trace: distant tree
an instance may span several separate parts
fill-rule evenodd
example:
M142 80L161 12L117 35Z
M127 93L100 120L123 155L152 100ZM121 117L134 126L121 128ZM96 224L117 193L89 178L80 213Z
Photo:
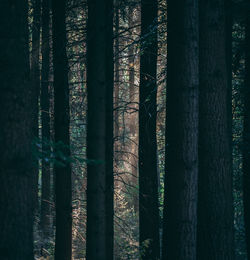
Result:
M250 200L249 202L250 194L250 17L248 17L246 22L245 33L245 76L244 99L244 112L243 145L244 143L243 150L243 181L244 211L245 231L246 239L246 243L248 258L250 258Z
M40 100L41 108L42 135L42 150L43 154L42 161L42 181L41 204L41 228L46 239L50 231L50 190L51 186L50 181L50 122L50 106L49 83L50 59L50 42L49 44L50 36L50 0L43 0L42 3L42 60L41 83L41 96Z
M129 38L128 59L129 81L129 102L130 100L129 108L130 112L129 119L129 146L131 170L131 176L130 181L133 188L138 186L138 151L137 147L138 141L138 124L134 123L138 121L138 112L137 114L138 107L137 102L138 104L138 96L135 81L135 46L133 38L133 27L135 23L133 11L134 11L134 7L130 5L128 8L128 16ZM134 209L137 213L139 204L138 197L138 193L136 189L132 193L132 197L133 201L132 201Z
M199 184L198 217L197 258L202 260L211 259L234 259L233 209L232 186L231 140L231 120L229 114L229 104L231 97L229 89L231 86L229 79L228 63L227 56L228 52L226 40L228 39L227 35L227 25L226 0L211 1L201 0L200 3L200 85L199 148Z
M33 99L34 105L33 103L34 111L33 109L34 114L33 133L34 137L38 142L39 134L38 124L39 104L40 82L40 66L39 62L40 56L40 38L41 16L41 0L32 0L33 13L32 34L32 39L31 62L31 75L32 87L33 85L35 95ZM34 186L34 206L37 211L38 207L38 176L39 172L38 165L38 159L35 163L34 172L34 181L35 185Z
M56 207L56 228L55 251L55 260L67 260L71 259L72 249L72 198L71 175L70 149L69 120L70 115L69 106L69 96L68 73L68 63L66 51L66 43L67 45L65 18L66 0L52 0L52 13L53 49L54 82L54 132L56 161L54 166L56 178L55 183Z
M157 49L157 0L141 0L141 39L140 62L140 76L139 99L139 176L139 220L140 252L140 256L142 260L151 259L149 260L158 259L160 255L159 238L159 219L158 196L157 150L156 131L156 118L157 114L156 101L157 88L156 81Z
M119 134L119 109L118 111L119 105L119 89L120 81L119 83L120 78L120 74L119 53L119 30L120 24L119 19L120 21L119 12L120 14L119 5L117 4L114 9L114 31L115 35L114 44L114 68L115 72L114 79L114 136L115 140L114 145L114 152L115 160L116 162L118 158L119 140L118 141Z
M163 232L162 255L163 259L188 260L192 260L196 259L197 194L198 190L198 114L199 95L198 97L199 79L199 19L198 0L176 1L168 1L167 11L168 9L167 24L168 37L167 46L167 92L166 115L166 151L165 188L163 225Z
M88 0L88 7L87 36L87 94L88 102L87 125L87 216L87 228L86 257L88 260L97 259L95 260L113 259L113 4L112 0L105 1L99 0Z
M5 260L9 259L14 260L33 260L33 205L34 201L32 196L34 189L34 158L32 158L32 148L34 116L34 104L35 92L30 80L27 14L28 1L24 0L17 0L13 1L3 0L0 3L0 89L1 93L0 98L0 141L1 145L0 152L0 181L1 185L0 194L0 231L1 235L0 244L0 258Z

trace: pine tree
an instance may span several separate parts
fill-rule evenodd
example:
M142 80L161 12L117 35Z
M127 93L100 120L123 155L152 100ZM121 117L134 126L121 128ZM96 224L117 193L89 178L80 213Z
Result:
M139 225L140 247L140 256L142 260L151 259L149 260L159 259L160 252L159 243L159 219L158 196L157 158L156 124L156 118L157 114L156 101L157 88L156 79L157 53L157 0L141 0L141 39L140 62L140 76L139 99L139 176Z
M50 30L49 26L50 22L50 0L43 0L42 3L42 61L41 84L41 96L40 100L41 106L42 137L42 149L43 153L42 164L42 181L41 204L41 228L46 238L48 239L49 230L50 226L50 191L51 187L50 180L50 121L50 107L49 84L50 58L50 46L49 42L50 38Z
M234 259L233 211L232 186L231 140L231 120L229 114L229 102L231 102L230 87L227 54L228 54L227 43L227 27L226 0L211 1L201 0L200 3L200 87L199 148L199 179L198 224L197 255L198 259L213 259L217 260L226 259Z
M69 122L70 122L69 117L70 113L69 108L69 96L68 73L68 63L66 51L66 46L67 42L66 35L65 13L66 7L66 0L52 0L52 11L53 17L52 21L53 39L53 55L54 77L54 128L56 161L54 166L55 172L56 217L56 229L55 252L55 260L67 260L71 259L72 249L72 198L71 175L70 145Z
M34 189L34 163L35 159L32 155L32 150L34 115L33 99L35 98L35 92L30 80L28 37L28 29L27 16L28 2L25 0L17 0L13 1L3 0L0 3L0 88L1 93L0 98L0 140L1 146L0 151L0 181L1 185L0 194L0 231L1 235L0 244L0 259L23 260L33 260L33 205L34 201L32 196Z
M248 258L250 257L250 205L249 201L250 193L250 159L249 161L250 153L250 18L248 17L246 22L245 31L245 53L245 77L244 100L244 118L243 139L244 143L243 150L243 189L244 215L245 227L246 241L246 246L247 250Z
M87 36L87 94L88 102L87 125L87 223L86 259L90 260L94 259L98 260L113 259L113 9L112 0L105 1L99 0L88 0L88 7Z
M32 39L31 62L31 75L32 87L33 85L35 95L33 99L34 105L33 103L34 111L33 135L38 143L39 133L38 125L39 107L40 82L40 66L39 62L40 50L40 32L41 22L40 24L41 16L41 0L32 0L33 13L32 34ZM39 175L38 159L35 164L34 171L34 207L37 211L38 207L38 173Z
M198 0L176 1L168 1L168 18L167 72L167 94L166 117L166 159L165 182L164 214L163 221L163 234L162 253L163 259L190 260L196 259L196 238L197 212L198 168L198 112L199 63L199 28L198 30L199 19Z

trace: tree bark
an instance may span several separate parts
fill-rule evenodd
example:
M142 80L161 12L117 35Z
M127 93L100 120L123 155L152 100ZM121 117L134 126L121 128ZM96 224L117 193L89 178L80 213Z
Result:
M55 252L55 260L67 260L71 259L72 249L72 198L71 175L70 150L69 119L69 97L68 74L68 63L66 51L66 43L67 45L65 18L66 0L52 0L52 10L53 18L52 20L53 24L52 28L53 32L53 54L54 76L54 111L55 147L56 161L54 166L56 178L55 188L56 198L56 229Z
M196 260L196 254L197 197L198 183L198 109L199 99L198 95L199 79L199 19L198 0L176 1L168 1L168 18L167 83L166 127L166 157L165 180L164 214L163 223L163 232L162 255L163 259L188 260Z
M211 259L220 260L225 259L229 260L234 258L233 209L232 186L231 138L231 120L229 114L229 102L231 102L229 92L230 85L228 68L229 68L226 55L228 52L227 47L226 4L225 0L212 1L200 0L200 95L199 148L199 190L198 213L198 232L197 255L198 259Z
M139 228L140 256L142 260L151 259L149 260L159 259L159 219L158 196L157 165L157 160L156 153L157 149L156 132L156 118L157 114L156 103L156 95L157 91L156 80L157 48L157 0L141 0L141 43L140 66L140 80L139 103L139 180Z
M34 116L33 100L35 97L34 89L30 83L27 12L28 4L26 0L11 1L7 0L1 0L0 5L0 88L1 93L0 98L0 162L0 181L1 185L0 194L0 258L4 260L33 260L33 205L34 201L32 196L34 189L34 158L32 158L32 147Z
M87 46L87 92L88 102L87 125L87 208L87 238L86 259L91 260L93 259L98 260L113 259L113 13L112 0L105 1L99 0L88 0Z

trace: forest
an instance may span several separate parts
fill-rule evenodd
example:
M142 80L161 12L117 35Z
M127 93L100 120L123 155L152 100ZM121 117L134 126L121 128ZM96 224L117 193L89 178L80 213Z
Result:
M0 0L0 260L246 260L250 259L250 0Z

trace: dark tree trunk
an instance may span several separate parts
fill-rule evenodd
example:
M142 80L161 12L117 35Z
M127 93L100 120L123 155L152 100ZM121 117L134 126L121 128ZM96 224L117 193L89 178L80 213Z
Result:
M28 38L27 12L28 4L26 0L11 1L7 0L1 0L0 5L0 88L1 93L0 98L0 162L0 181L1 185L0 194L0 259L5 260L33 260L33 196L31 196L34 188L34 158L32 158L32 147L34 116L33 100L35 97L34 89L30 82Z
M35 95L33 99L34 105L33 103L34 110L33 108L34 115L33 134L34 138L38 143L39 133L38 123L39 109L39 103L40 81L40 67L39 63L40 49L40 31L41 9L41 0L32 0L33 8L33 13L32 36L32 40L31 63L31 73L32 87L33 85ZM34 174L34 206L37 211L38 208L38 177L39 171L38 160L35 161Z
M66 44L67 42L66 35L65 16L66 0L52 0L53 26L53 54L54 76L54 116L55 140L56 148L55 146L56 161L54 166L55 168L56 181L55 185L56 201L56 230L55 253L55 260L67 260L71 259L72 249L72 198L70 152L69 117L69 97L68 74L68 64L66 52Z
M188 260L196 260L197 205L198 179L198 111L199 98L198 96L199 76L199 19L198 0L176 1L168 1L168 28L167 73L167 95L166 118L166 158L164 212L162 253L163 259Z
M139 105L139 182L139 215L140 257L144 260L149 259L147 260L159 259L159 219L158 196L157 162L156 120L157 113L156 102L156 96L157 92L156 79L157 49L157 0L141 0L141 44L140 67L140 82Z
M243 137L244 141L243 154L243 179L244 211L245 228L246 242L248 258L250 258L250 18L248 18L246 23L245 40L246 51L245 56L245 80L244 103L244 124Z
M228 119L228 126L229 140L230 158L230 163L232 166L233 162L232 143L233 139L232 134L232 119L233 121L232 114L232 27L233 19L232 6L232 2L231 0L227 0L225 5L226 11L226 20L225 24L226 28L226 61L227 65L228 85L228 103L227 101L228 109L228 115L227 113Z
M106 259L111 260L115 257L113 256L114 246L114 225L113 221L114 213L114 187L113 164L113 152L114 148L113 135L114 128L113 123L113 97L114 75L113 48L113 0L108 0L110 1L106 1L106 14L105 18L106 36L106 44L105 51L106 67L105 71L106 75L106 136L105 134L106 146L105 164L106 168L106 185L105 189L106 201L106 235L105 239L106 243Z
M43 232L45 239L48 239L50 228L50 143L50 106L49 83L50 61L50 52L49 35L50 27L49 29L50 17L50 13L49 0L43 0L42 3L42 57L41 88L41 110L42 132L42 150L43 154L42 163L42 184L41 207L41 228Z
M87 126L87 157L88 161L87 170L87 247L86 258L89 260L93 259L98 260L113 259L113 15L112 0L105 1L99 0L88 0L88 7L87 42L87 87L88 103Z
M200 88L199 153L199 190L198 213L198 237L197 241L198 253L197 258L204 260L209 259L220 260L225 259L229 260L234 258L233 211L232 186L231 139L231 120L229 114L229 104L230 100L229 89L231 85L229 81L228 61L226 56L228 52L226 40L228 39L227 34L226 0L211 1L201 0L200 3Z

